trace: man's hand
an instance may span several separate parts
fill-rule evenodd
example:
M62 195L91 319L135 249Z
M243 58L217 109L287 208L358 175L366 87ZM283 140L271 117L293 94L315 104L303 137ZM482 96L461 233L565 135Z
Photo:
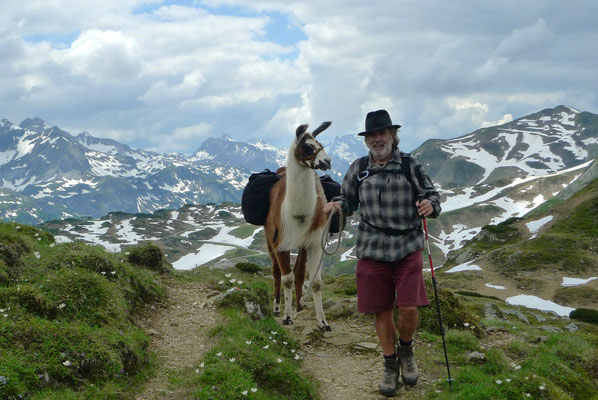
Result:
M331 213L333 209L336 209L337 211L341 211L341 209L342 205L340 201L335 201L337 202L330 202L324 205L324 212L327 214Z
M423 200L419 201L421 200L416 201L416 206L418 209L418 215L421 217L426 217L432 214L434 210L432 205L430 201L427 199L423 199Z

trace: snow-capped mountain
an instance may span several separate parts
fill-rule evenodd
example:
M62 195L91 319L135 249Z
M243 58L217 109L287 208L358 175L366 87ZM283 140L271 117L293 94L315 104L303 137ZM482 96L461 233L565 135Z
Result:
M423 163L435 182L446 188L478 185L507 178L545 175L581 164L598 156L598 115L587 112L582 112L567 106L559 106L553 109L546 109L499 126L480 129L470 134L449 140L429 140L412 153Z
M18 127L7 120L0 121L0 188L6 189L0 202L0 218L25 222L23 209L24 199L36 200L36 217L27 218L27 222L74 216L100 217L114 211L134 213L152 212L161 208L177 209L186 204L218 203L225 201L239 202L246 180L252 172L275 168L286 163L287 149L276 147L262 141L240 142L227 137L209 138L190 157L183 154L161 154L132 148L110 139L97 138L86 132L74 136L37 118L24 120ZM598 116L565 106L559 106L523 117L504 125L486 128L450 140L430 140L412 152L426 167L427 172L440 187L452 207L458 198L465 207L471 199L466 193L489 192L494 188L511 184L512 179L544 175L579 165L598 156ZM326 144L324 135L320 138L332 160L333 169L327 172L340 183L351 162L367 152L362 138L355 135L336 137Z

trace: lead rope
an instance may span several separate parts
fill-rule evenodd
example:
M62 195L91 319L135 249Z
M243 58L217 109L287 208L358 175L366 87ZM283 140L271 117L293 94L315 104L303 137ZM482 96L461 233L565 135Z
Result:
M309 280L309 284L305 292L302 297L303 298L307 299L310 294L313 284L315 277L320 271L322 265L323 259L324 254L328 255L332 255L336 254L340 246L342 235L342 227L343 215L342 210L337 210L334 207L329 216L322 235L321 244L323 252L320 257L317 269L313 277L311 275ZM329 253L326 248L328 232L331 224L332 219L335 213L339 213L339 230L338 234L339 236L333 251ZM334 234L330 234L331 238Z

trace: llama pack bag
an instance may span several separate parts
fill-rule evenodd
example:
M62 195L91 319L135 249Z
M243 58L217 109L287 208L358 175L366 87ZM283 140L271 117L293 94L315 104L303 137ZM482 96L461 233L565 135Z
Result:
M331 201L333 197L341 195L341 185L337 182L332 179L328 174L326 174L322 176L321 175L320 179L327 201ZM336 233L342 231L345 225L345 218L343 218L342 224L339 220L339 215L335 213L330 224L329 233Z
M267 169L261 172L251 174L247 184L243 191L241 205L243 216L247 223L264 226L269 209L270 199L270 191L274 184L280 180L280 174Z

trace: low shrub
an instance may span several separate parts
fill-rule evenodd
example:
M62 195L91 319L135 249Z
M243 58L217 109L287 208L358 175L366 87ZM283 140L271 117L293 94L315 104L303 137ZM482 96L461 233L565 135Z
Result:
M169 271L164 262L164 258L162 250L156 244L149 242L126 249L128 252L127 258L130 263L141 266L160 273L166 273Z
M256 273L262 271L262 268L258 265L254 263L250 262L240 262L235 264L235 267L240 270L244 272L252 273Z
M598 325L598 312L597 310L581 308L578 308L570 312L569 317L573 319Z

